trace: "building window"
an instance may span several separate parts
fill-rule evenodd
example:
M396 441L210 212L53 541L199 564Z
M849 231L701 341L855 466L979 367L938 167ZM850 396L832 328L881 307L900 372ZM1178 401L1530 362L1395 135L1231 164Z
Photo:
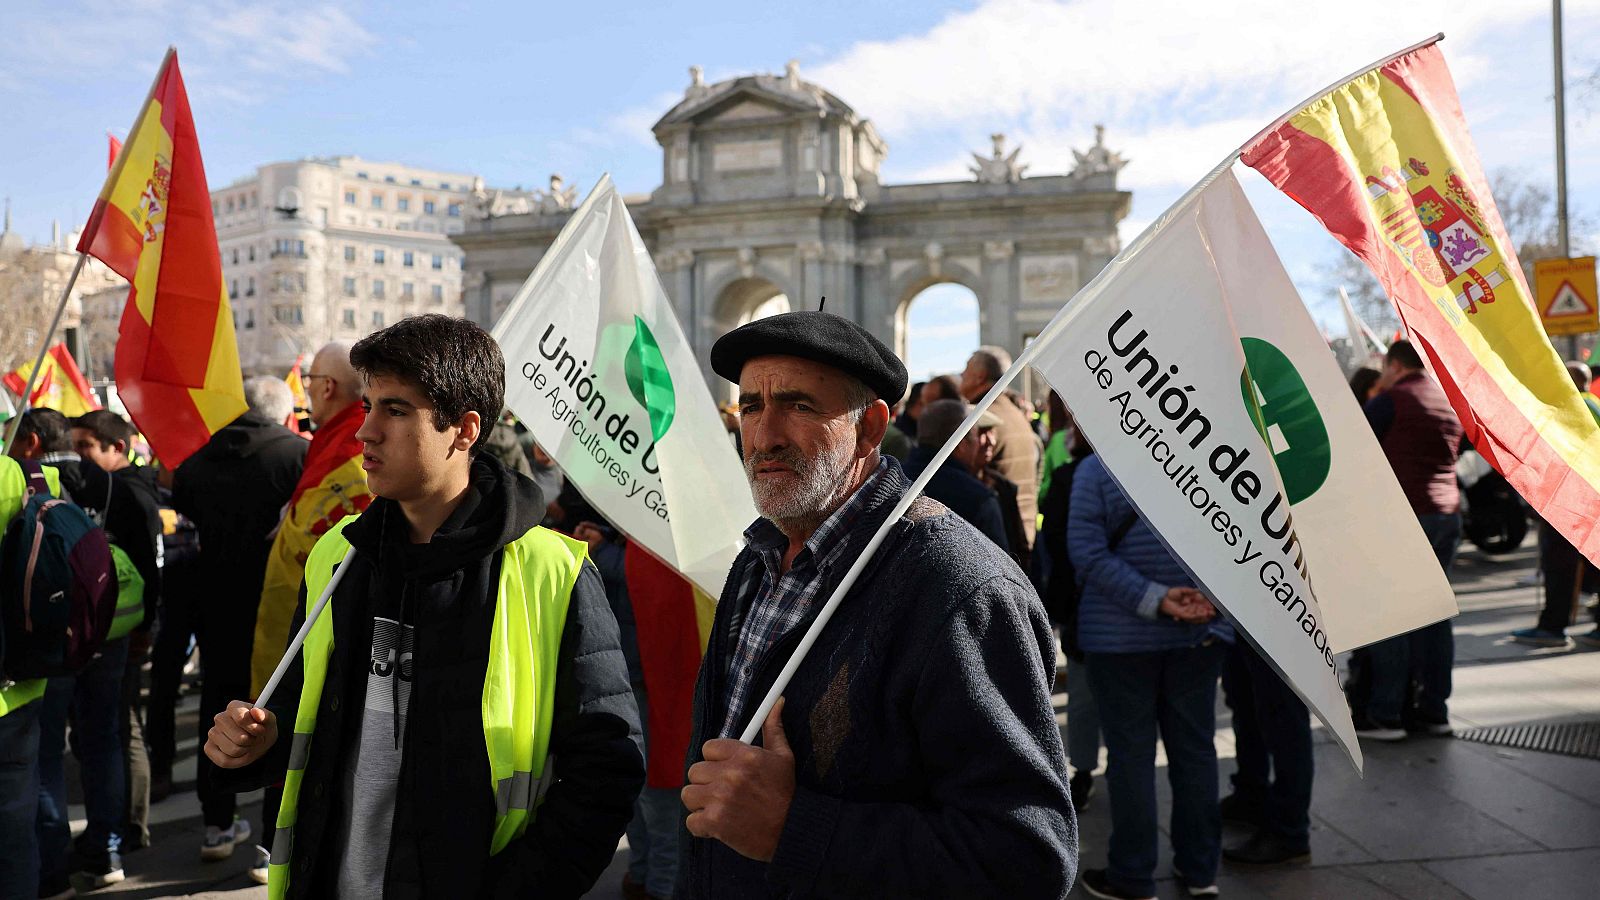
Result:
M281 238L274 242L273 256L292 256L300 258L306 258L304 241Z
M248 261L253 262L256 260L256 249L254 245L251 245L248 249Z
M347 205L355 205L357 202L357 193L353 190L348 190L344 192L344 203Z
M433 285L431 288L431 299L436 303L443 303L443 287L440 285Z
M371 197L371 208L376 209L383 209L383 196L375 193Z
M443 258L441 254L433 254L431 260L431 268L435 270L443 270Z
M408 300L412 299L414 296L414 284L411 282L404 282L402 285L402 297Z
M252 308L246 310L246 317L244 327L247 330L255 328L254 310Z
M230 285L229 294L230 299L237 299L239 295L239 283L237 279L233 279Z
M451 183L440 182L440 189L445 191L451 190Z
M233 265L239 265L240 259L238 248L234 247L231 252L231 261Z
M436 207L435 205L435 201L431 200L424 200L423 205L423 213L430 215L435 214Z
M409 198L405 197L399 197L397 200L397 211L404 212L409 211Z
M376 265L383 265L386 261L386 250L382 248L375 248L373 252L373 263Z
M247 281L247 287L245 293L245 297L254 296L256 292L256 284L254 276L250 276Z
M297 305L278 305L273 308L275 322L286 324L303 324L303 310L301 306Z
M413 186L421 186L422 182L420 179L412 178L409 183Z
M392 176L385 176L384 181L391 184L396 183L395 177L391 175Z
M414 253L411 251L404 251L402 255L402 263L404 267L414 267Z
M344 327L349 328L354 328L356 320L356 310L353 308L344 308L342 312L341 322Z
M230 196L225 203L225 212L231 214L234 210L234 201Z
M347 262L355 262L356 258L356 247L352 245L344 245L344 260Z
M385 282L381 279L374 279L372 283L372 296L375 298L385 298Z
M295 289L299 292L304 293L306 290L306 278L304 272L298 272L294 274Z
M364 172L358 172L357 175L358 179L366 180L369 178L368 173Z
M453 217L459 217L461 214L461 205L458 203L450 203L447 208L447 215Z
M347 296L356 296L356 278L347 276L343 280L343 293Z
M385 321L384 311L379 310L374 310L371 314L371 322L373 327L378 328L384 327Z

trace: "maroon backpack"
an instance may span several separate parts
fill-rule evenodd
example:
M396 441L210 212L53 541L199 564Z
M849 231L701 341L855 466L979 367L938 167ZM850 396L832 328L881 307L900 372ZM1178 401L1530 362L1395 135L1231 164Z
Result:
M28 478L28 498L20 513L9 524L0 543L0 663L0 672L7 681L72 674L82 669L104 645L115 614L118 583L107 537L80 506L52 496L40 465L29 460L21 464Z

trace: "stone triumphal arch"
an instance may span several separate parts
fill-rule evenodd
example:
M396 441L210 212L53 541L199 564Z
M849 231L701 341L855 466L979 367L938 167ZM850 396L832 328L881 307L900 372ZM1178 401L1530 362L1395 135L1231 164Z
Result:
M1027 175L1016 148L1008 151L1000 134L988 152L974 154L967 181L894 185L880 183L878 172L888 147L872 125L832 93L800 78L795 62L781 75L751 75L707 85L696 66L683 98L652 127L662 151L661 184L650 194L625 198L699 358L705 360L713 340L752 317L786 309L814 309L825 295L827 310L851 317L904 355L909 302L930 285L949 281L968 287L980 299L979 341L1017 351L1118 251L1117 224L1128 212L1131 195L1115 186L1123 159L1105 146L1102 129L1065 175ZM502 205L497 198L479 197L472 222L456 240L465 251L465 297L468 316L488 326L499 316L572 213L574 193L553 176L551 190L528 203Z

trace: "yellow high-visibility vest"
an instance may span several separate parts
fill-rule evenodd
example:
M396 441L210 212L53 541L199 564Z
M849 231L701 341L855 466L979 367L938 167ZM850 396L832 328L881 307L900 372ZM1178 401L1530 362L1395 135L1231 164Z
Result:
M20 513L27 500L27 478L20 464L8 456L0 456L0 534L8 526L13 518ZM48 680L41 678L6 683L0 675L0 717L43 696ZM55 467L47 465L41 467L52 495L60 498L61 492L59 472Z
M497 815L489 855L497 854L513 839L522 835L553 779L553 761L548 754L559 649L571 594L587 552L587 545L538 526L504 547L481 706L482 721ZM307 763L334 639L331 600L302 644L304 678L269 863L269 899L276 900L287 896L299 791ZM350 547L341 532L356 516L342 520L318 541L306 562L306 603L313 606Z

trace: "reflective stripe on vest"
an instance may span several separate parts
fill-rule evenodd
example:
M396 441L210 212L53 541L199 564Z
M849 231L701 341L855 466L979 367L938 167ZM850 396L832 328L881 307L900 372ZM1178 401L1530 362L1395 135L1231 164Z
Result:
M571 593L586 554L586 545L543 528L534 528L504 548L481 705L482 720L496 810L495 827L489 850L491 857L523 833L553 779L554 761L548 754L559 648ZM334 643L332 600L302 645L304 678L269 863L269 899L278 900L287 894L298 810L298 795L310 754L317 713ZM319 540L306 562L305 589L309 604L319 596L349 546L341 531L358 517L346 517Z
M19 463L7 456L0 456L0 533L21 510L27 499L27 478ZM0 717L43 696L48 679L31 679L15 682L7 682L0 675ZM59 471L52 465L43 465L42 470L53 496L61 497Z

